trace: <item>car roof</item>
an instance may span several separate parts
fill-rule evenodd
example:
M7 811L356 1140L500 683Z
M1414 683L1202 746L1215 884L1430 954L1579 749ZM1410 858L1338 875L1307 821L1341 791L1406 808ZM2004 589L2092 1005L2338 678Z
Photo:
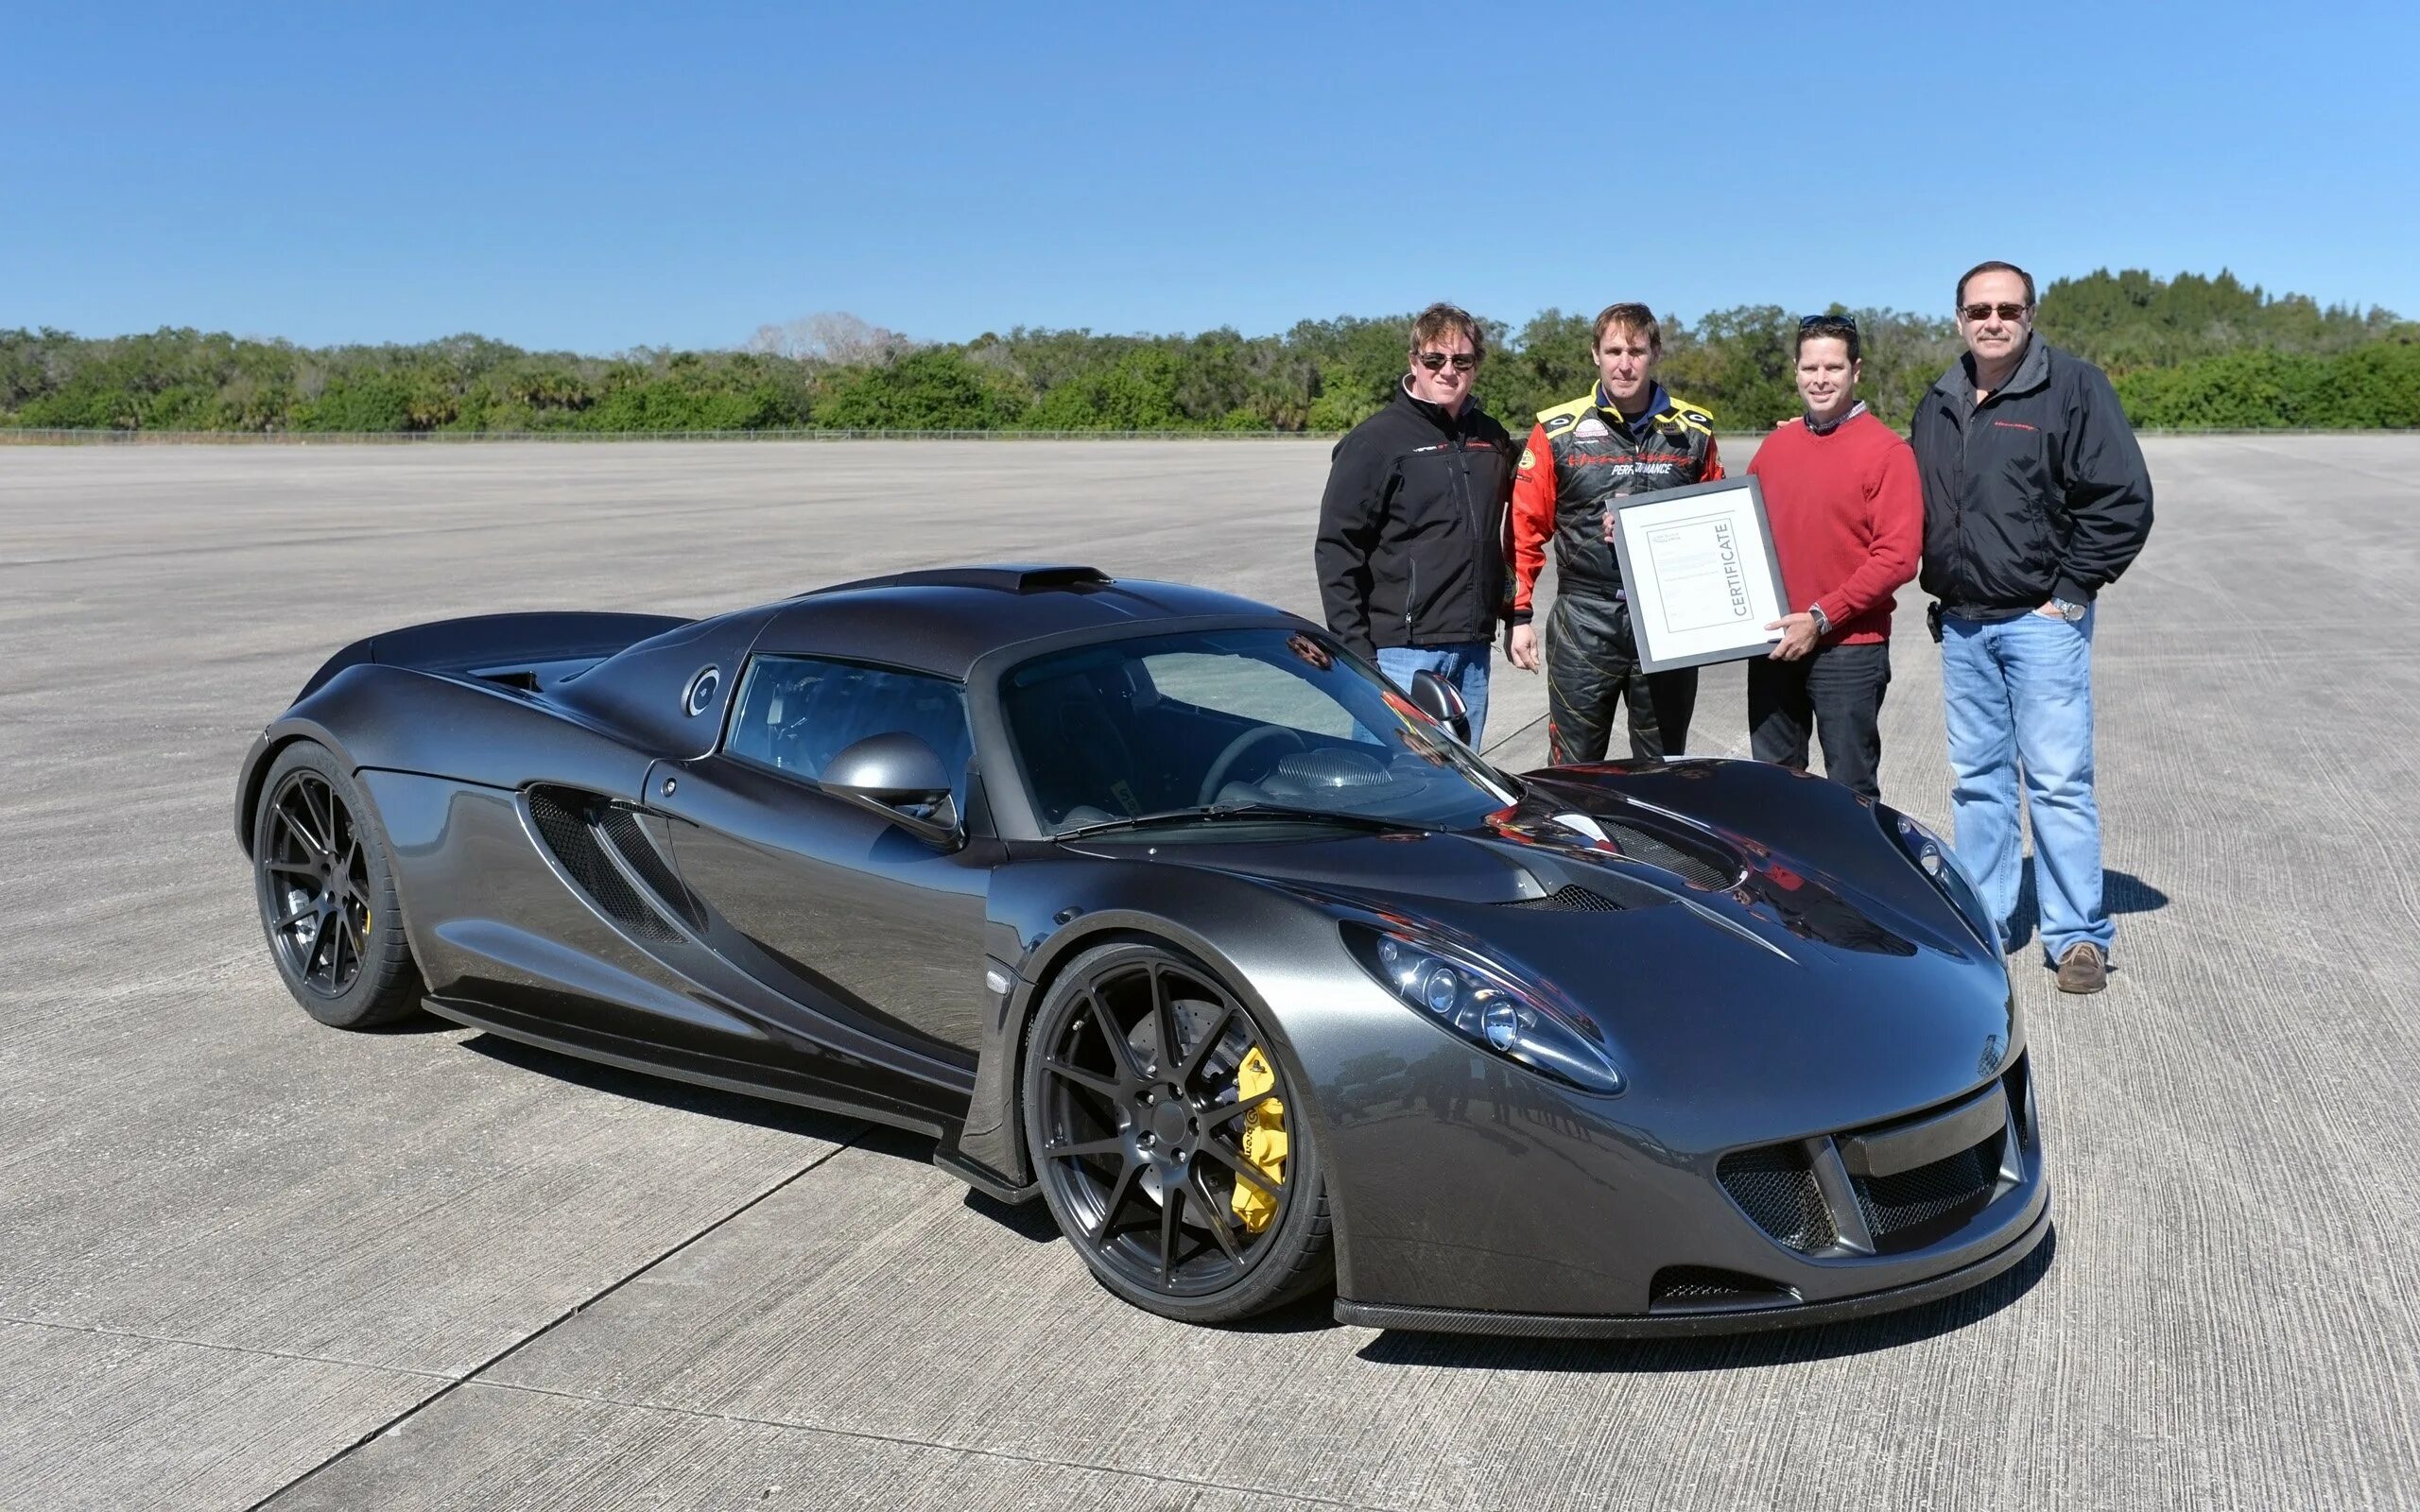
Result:
M1295 625L1295 617L1251 599L1183 584L1113 577L1094 568L1070 564L1008 563L913 571L835 585L775 605L752 648L757 652L825 655L877 662L963 680L976 660L1016 644L1130 625L1142 634L1155 622L1217 617L1261 619L1272 625Z

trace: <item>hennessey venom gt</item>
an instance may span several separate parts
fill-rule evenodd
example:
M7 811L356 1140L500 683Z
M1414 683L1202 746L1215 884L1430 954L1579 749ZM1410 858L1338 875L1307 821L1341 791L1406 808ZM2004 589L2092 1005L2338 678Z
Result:
M1921 824L1828 782L1746 761L1618 763L1508 774L1466 748L1452 689L1426 674L1402 690L1311 622L1237 597L1072 567L992 566L900 573L692 622L634 614L524 613L440 622L374 636L337 652L251 748L238 781L237 823L274 963L302 1005L327 1024L364 1027L419 1011L579 1057L898 1125L935 1136L937 1164L1001 1201L1041 1198L1101 1283L1136 1305L1186 1321L1234 1320L1332 1285L1340 1320L1388 1328L1580 1336L1718 1332L1857 1316L1953 1294L2017 1264L2048 1231L2046 1169L2022 1034L1993 925L1965 877Z

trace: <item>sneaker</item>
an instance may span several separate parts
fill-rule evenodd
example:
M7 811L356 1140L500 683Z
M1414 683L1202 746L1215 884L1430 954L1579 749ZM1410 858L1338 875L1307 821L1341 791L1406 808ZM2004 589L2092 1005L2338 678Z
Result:
M2057 969L2056 985L2061 991L2073 994L2089 994L2100 991L2106 987L2107 970L2105 959L2099 947L2087 940L2070 946L2061 957Z

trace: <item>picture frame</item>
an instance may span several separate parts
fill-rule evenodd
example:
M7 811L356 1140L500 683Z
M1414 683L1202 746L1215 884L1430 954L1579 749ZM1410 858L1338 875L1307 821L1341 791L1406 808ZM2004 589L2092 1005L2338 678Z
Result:
M1765 627L1790 611L1758 479L1743 476L1616 499L1607 505L1608 531L1620 566L1640 667L1652 673L1766 655L1781 635Z

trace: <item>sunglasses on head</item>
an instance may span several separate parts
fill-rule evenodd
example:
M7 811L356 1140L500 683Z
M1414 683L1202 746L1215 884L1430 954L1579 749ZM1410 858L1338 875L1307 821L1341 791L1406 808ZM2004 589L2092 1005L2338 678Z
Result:
M2027 314L2031 306L2013 302L1973 303L1962 306L1960 313L1967 320L1979 322L1992 317L1996 311L2001 321L2015 321Z
M1417 353L1414 360L1423 368L1433 373L1444 367L1449 361L1456 371L1470 371L1478 366L1479 359L1476 353L1463 352L1451 354L1432 352Z
M1803 332L1822 327L1853 331L1858 329L1856 320L1851 316L1824 314L1804 317L1799 323L1799 329Z

